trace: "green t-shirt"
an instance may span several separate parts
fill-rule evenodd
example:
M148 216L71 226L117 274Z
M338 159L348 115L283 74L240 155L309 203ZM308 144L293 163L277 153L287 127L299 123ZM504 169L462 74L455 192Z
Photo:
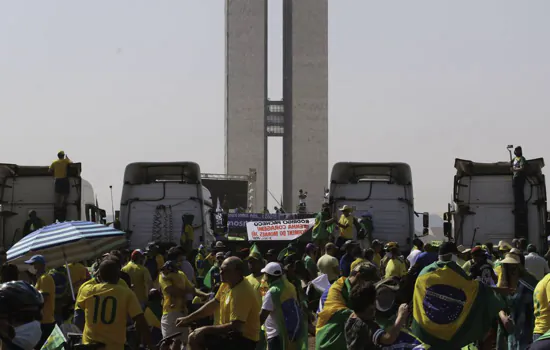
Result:
M304 259L304 264L306 268L310 275L311 280L312 279L315 279L318 275L318 269L316 264L314 260L308 255L306 255Z

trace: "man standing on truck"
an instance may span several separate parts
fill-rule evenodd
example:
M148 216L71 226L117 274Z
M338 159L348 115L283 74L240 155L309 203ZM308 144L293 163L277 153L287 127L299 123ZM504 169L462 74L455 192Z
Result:
M66 206L67 198L70 192L70 184L68 176L68 168L72 161L67 156L64 151L59 151L57 155L58 159L51 163L49 170L51 174L52 172L55 179L55 193L54 216L54 220L64 221L66 214Z
M342 214L337 224L340 230L340 237L338 237L336 244L337 246L342 247L347 240L353 240L353 227L355 227L358 233L361 229L361 228L356 218L352 214L352 208L347 205L345 205L339 209L342 213Z
M512 162L513 180L514 197L516 205L516 210L519 208L521 212L523 212L524 202L524 187L526 178L525 173L526 160L523 156L521 145L515 148L514 153L515 157Z

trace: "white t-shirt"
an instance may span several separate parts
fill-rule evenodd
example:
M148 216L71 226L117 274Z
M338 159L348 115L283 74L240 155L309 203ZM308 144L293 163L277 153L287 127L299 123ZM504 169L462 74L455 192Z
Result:
M272 339L278 335L277 326L277 322L275 321L273 312L275 308L270 291L267 291L263 299L262 308L263 309L271 312L267 318L264 324L267 339Z
M181 268L182 270L190 282L193 283L194 279L195 279L195 275L193 267L189 261L185 260L183 260ZM192 293L186 295L186 299L189 300L193 300L194 296Z
M410 264L410 268L412 268L414 266L419 255L420 253L421 255L422 251L418 249L416 249L412 251L411 252L407 258Z

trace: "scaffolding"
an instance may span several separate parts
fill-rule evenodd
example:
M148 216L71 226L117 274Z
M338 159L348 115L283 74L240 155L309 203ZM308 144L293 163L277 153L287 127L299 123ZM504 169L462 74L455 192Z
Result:
M256 169L250 168L248 175L224 174L201 173L201 179L214 180L237 181L245 181L248 183L247 204L247 212L254 212L254 208L256 188Z

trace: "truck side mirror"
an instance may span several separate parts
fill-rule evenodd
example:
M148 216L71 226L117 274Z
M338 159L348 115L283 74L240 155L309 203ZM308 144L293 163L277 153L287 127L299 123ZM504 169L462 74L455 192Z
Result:
M429 213L425 212L424 212L422 217L423 221L423 227L425 228L429 228Z
M429 230L428 228L424 228L423 231L423 236L425 236L429 235Z

